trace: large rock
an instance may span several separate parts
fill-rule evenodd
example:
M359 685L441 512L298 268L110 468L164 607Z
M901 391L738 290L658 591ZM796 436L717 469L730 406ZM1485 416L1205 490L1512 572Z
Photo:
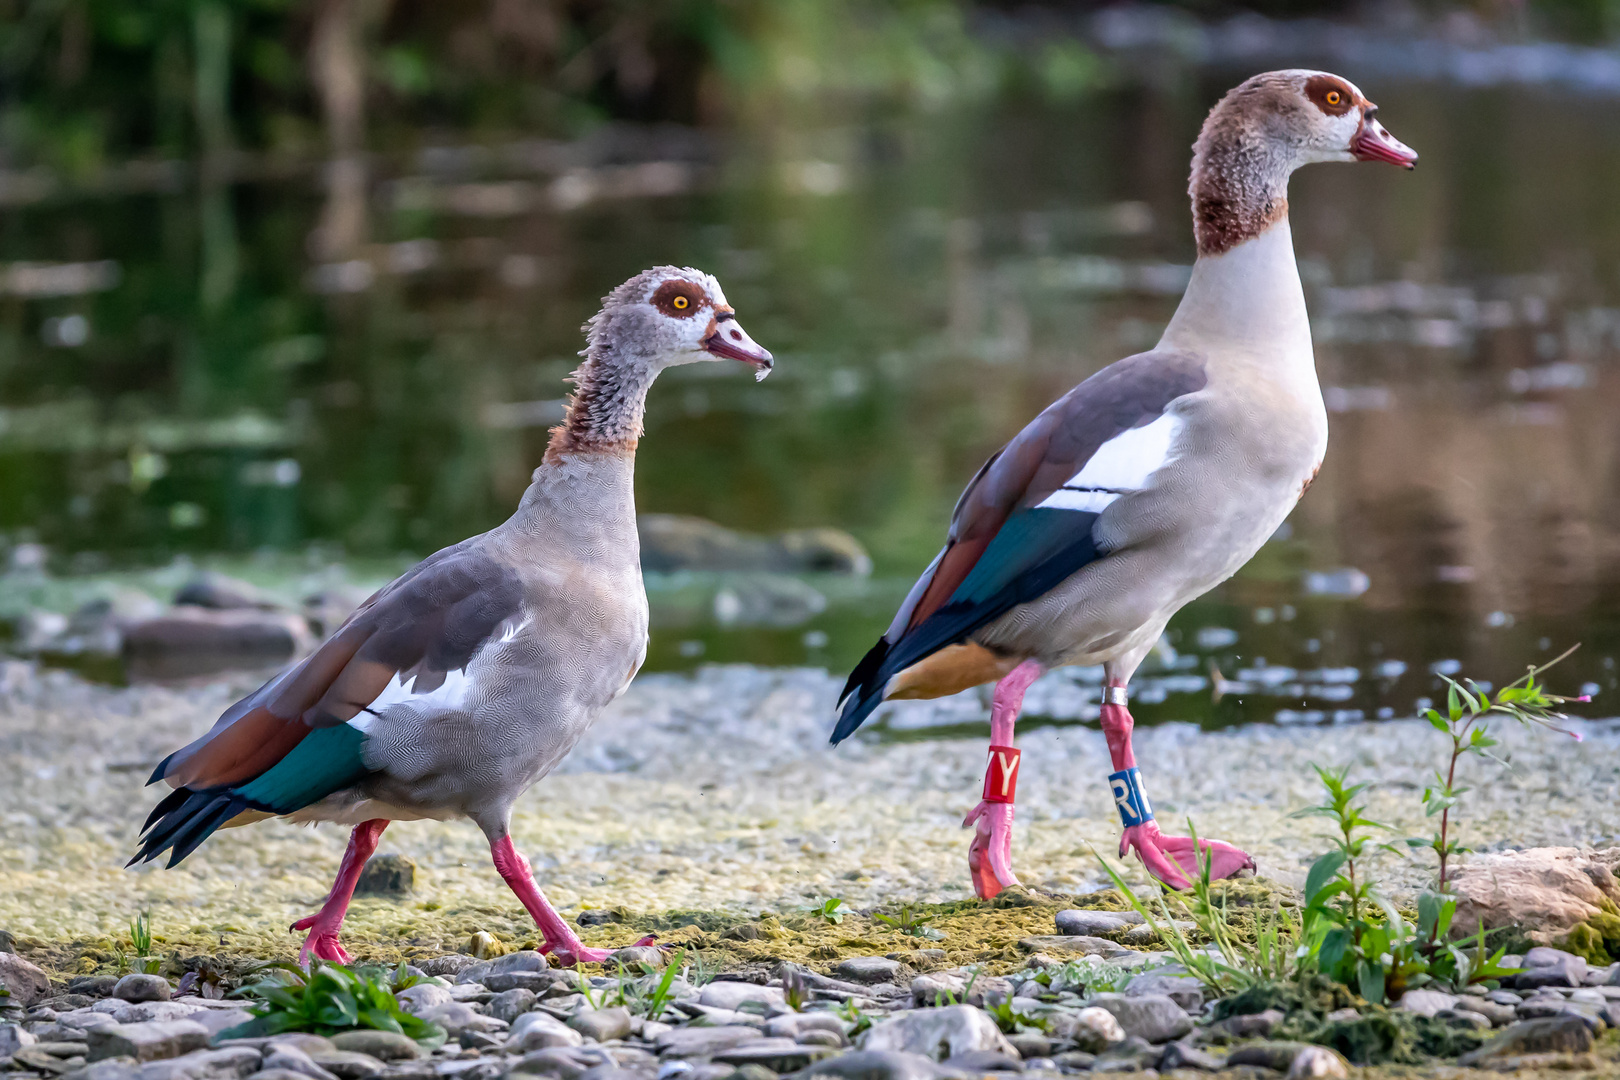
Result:
M532 1009L537 999L535 992L529 989L520 987L497 993L485 1005L487 1014L511 1023Z
M588 1039L603 1042L627 1038L632 1028L632 1016L623 1005L609 1008L582 1011L569 1018L567 1025Z
M1613 873L1620 860L1620 848L1591 851L1568 847L1550 847L1472 856L1453 873L1450 883L1460 899L1452 925L1458 933L1473 932L1482 920L1486 929L1518 926L1532 931L1563 932L1603 910L1606 904L1620 904L1620 884Z
M35 1045L37 1041L36 1035L24 1030L19 1024L0 1023L0 1060L9 1057L22 1048Z
M172 603L178 606L190 606L216 610L276 610L284 606L251 583L212 571L204 571L191 578L176 593Z
M261 1054L251 1047L238 1046L214 1050L199 1050L172 1059L149 1062L140 1068L140 1080L238 1080L258 1072L262 1066Z
M675 1027L659 1036L656 1045L661 1057L682 1059L693 1058L706 1058L717 1052L745 1042L757 1040L760 1036L759 1028L741 1025L712 1027Z
M651 573L690 570L726 572L742 571L821 572L867 575L871 570L871 559L852 535L830 528L796 530L770 538L741 533L698 517L685 515L645 514L638 516L642 567Z
M1125 994L1130 997L1161 995L1170 997L1186 1012L1196 1015L1202 1010L1204 999L1204 987L1202 982L1194 977L1150 973L1134 976L1126 986Z
M901 974L902 964L898 961L882 956L857 956L846 959L839 963L835 969L835 974L852 982L864 984L872 984L892 982Z
M991 1017L981 1010L966 1004L914 1011L876 1024L860 1040L860 1049L876 1051L895 1051L925 1055L937 1061L972 1051L989 1050L1012 1056L1016 1054Z
M362 1029L337 1033L331 1037L334 1047L338 1050L364 1054L383 1061L414 1060L423 1055L421 1049L414 1040L398 1032Z
M263 1067L267 1070L274 1069L314 1080L336 1080L335 1075L316 1063L304 1049L289 1040L276 1039L267 1043L264 1049ZM329 1044L324 1050L332 1049Z
M1287 1068L1286 1080L1315 1080L1320 1077L1332 1080L1345 1080L1349 1075L1348 1063L1339 1053L1327 1047L1315 1045L1307 1045L1298 1052Z
M1522 966L1526 969L1511 978L1512 986L1521 990L1542 987L1582 987L1588 971L1588 964L1584 958L1549 947L1536 947L1525 954Z
M15 953L0 951L0 984L4 985L9 995L8 1004L26 1009L49 994L50 988L49 978L43 970Z
M88 1061L127 1056L143 1062L175 1057L195 1050L208 1048L209 1032L202 1024L187 1020L174 1020L127 1024L118 1023L96 1027L87 1031Z
M1591 1049L1594 1039L1589 1026L1577 1017L1568 1015L1524 1021L1514 1024L1489 1042L1458 1059L1461 1066L1473 1066L1502 1058L1535 1053L1583 1053Z
M421 1019L437 1024L445 1030L451 1039L457 1038L463 1031L492 1032L505 1030L508 1026L504 1021L478 1013L467 1004L460 1002L451 1002L423 1010L417 1014Z
M123 655L131 672L142 677L180 677L206 674L236 668L261 668L283 663L309 650L315 642L305 619L294 614L243 609L218 611L196 607L179 607L160 617L133 623L124 628Z
M396 997L404 1011L418 1016L426 1010L451 1003L453 999L449 989L432 983L423 983L408 988L399 992Z
M1433 1017L1437 1012L1456 1008L1460 1000L1459 996L1434 990L1416 989L1406 991L1395 1005L1397 1009L1425 1017Z
M1106 1010L1114 1015L1127 1036L1138 1036L1153 1044L1163 1043L1177 1039L1191 1032L1193 1025L1191 1017L1170 996L1151 994L1132 997L1118 994L1098 994L1091 999L1092 1006Z

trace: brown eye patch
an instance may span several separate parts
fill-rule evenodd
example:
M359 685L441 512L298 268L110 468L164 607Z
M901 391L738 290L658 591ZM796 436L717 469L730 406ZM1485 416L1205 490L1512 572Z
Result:
M660 285L651 298L652 305L665 315L678 318L690 317L710 303L706 291L696 283L684 280L669 280Z
M1324 113L1331 116L1341 116L1347 114L1354 106L1354 94L1350 87L1340 79L1329 75L1317 75L1308 79L1305 85L1305 94Z

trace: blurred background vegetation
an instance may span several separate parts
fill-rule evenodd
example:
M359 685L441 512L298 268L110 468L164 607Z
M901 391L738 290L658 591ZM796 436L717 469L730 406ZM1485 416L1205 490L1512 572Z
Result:
M1112 4L905 0L0 0L0 647L16 651L41 610L117 605L126 585L166 601L198 562L221 565L295 601L331 582L367 586L509 514L559 417L583 322L605 291L646 265L674 262L716 272L752 334L782 359L765 385L709 364L670 372L653 391L638 472L639 505L756 532L834 525L870 551L874 575L777 595L793 611L740 622L720 615L770 593L756 583L654 581L653 669L726 659L848 668L938 546L957 491L983 460L1053 398L1105 363L1152 344L1174 307L1192 257L1185 193L1188 148L1211 102L1247 73L1283 66L1328 66L1360 82L1424 163L1413 176L1368 166L1305 170L1294 182L1292 217L1335 434L1323 474L1284 531L1240 577L1178 618L1171 639L1185 654L1144 717L1339 720L1407 711L1446 663L1489 674L1495 659L1587 642L1569 669L1608 688L1620 680L1620 275L1620 1ZM1263 655L1270 691L1213 705L1201 674L1208 659L1239 671Z

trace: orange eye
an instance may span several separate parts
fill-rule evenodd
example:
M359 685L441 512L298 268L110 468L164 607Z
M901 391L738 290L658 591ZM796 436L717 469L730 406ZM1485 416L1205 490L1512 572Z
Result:
M1337 90L1331 90L1325 96L1326 103L1332 106L1336 106L1340 104L1342 100L1342 95Z
M684 310L688 308L690 303L689 299L684 296L675 296L671 302L673 307L678 310Z

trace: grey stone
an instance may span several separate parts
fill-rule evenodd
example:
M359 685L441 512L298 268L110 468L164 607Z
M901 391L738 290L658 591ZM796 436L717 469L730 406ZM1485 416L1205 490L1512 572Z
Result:
M780 573L826 572L863 576L871 572L871 559L852 535L832 528L799 529L769 537L741 533L692 515L644 514L637 516L642 568L652 572L672 572L681 570L750 571L772 571Z
M885 956L860 956L849 958L839 963L834 972L840 977L856 983L871 984L896 981L902 970L902 964Z
M1456 1007L1459 1011L1474 1012L1484 1017L1497 1027L1512 1023L1516 1015L1513 1006L1499 1003L1488 998L1463 997Z
M509 1025L494 1017L480 1014L463 1002L451 1002L421 1011L417 1014L420 1018L437 1024L444 1029L451 1038L456 1038L464 1030L488 1032L505 1030Z
M330 1038L337 1050L362 1053L383 1061L413 1060L421 1056L422 1050L414 1040L398 1032L361 1029L339 1033Z
M800 1043L790 1039L764 1038L723 1049L711 1055L714 1061L737 1066L756 1065L765 1067L775 1073L793 1072L835 1052L830 1048Z
M0 1023L0 1058L7 1058L23 1047L35 1045L38 1041L37 1037L17 1024L7 1023Z
M759 1030L751 1026L733 1025L716 1027L687 1027L675 1028L660 1036L656 1044L661 1056L667 1058L707 1058L720 1051L747 1041L757 1040L760 1036Z
M1132 997L1116 994L1098 994L1091 999L1090 1005L1112 1012L1127 1036L1135 1035L1155 1044L1178 1039L1192 1031L1192 1020L1185 1010L1167 995L1146 994Z
M1054 1055L1052 1060L1064 1073L1089 1071L1096 1060L1096 1054L1075 1050L1060 1052Z
M1135 946L1151 946L1161 941L1161 934L1153 925L1143 924L1128 929L1119 937L1122 943ZM1196 925L1190 922L1177 920L1172 925L1184 935L1191 935L1197 930ZM1161 923L1160 927L1168 931L1168 927Z
M308 1032L288 1032L269 1037L263 1044L267 1047L292 1047L307 1055L329 1051L336 1048L329 1038Z
M211 1039L232 1028L248 1022L254 1018L246 1008L230 1008L228 1009L207 1009L194 1011L185 1018L202 1025L209 1032Z
M751 1002L766 1006L783 1004L785 1000L784 990L778 988L737 981L715 981L704 986L698 1000L699 1004L711 1007L737 1011L742 1004Z
M204 674L236 667L266 665L286 660L310 648L315 643L307 621L292 613L249 610L211 610L190 606L173 608L163 615L126 624L123 630L122 650L128 669L144 677L175 677Z
M171 1000L171 989L166 979L156 974L133 973L123 976L116 984L112 996L131 1003L154 1002L166 1002Z
M1124 992L1129 997L1152 995L1168 996L1187 1012L1195 1015L1202 1010L1204 1001L1203 985L1196 977L1159 974L1143 974L1132 977Z
M401 898L409 895L414 887L417 867L413 860L403 854L388 853L372 857L366 864L356 884L354 895L388 898Z
M648 965L656 969L662 969L669 959L666 951L654 945L631 945L617 949L610 953L606 963L610 965L622 965L632 971L642 965Z
M1500 989L1487 992L1485 999L1492 1002L1513 1006L1522 1002L1523 997L1509 990Z
M1307 1044L1291 1041L1260 1041L1239 1046L1230 1051L1227 1060L1227 1066L1254 1065L1286 1072L1301 1049Z
M535 991L524 988L514 988L496 994L486 1005L487 1014L510 1023L520 1016L529 1012L533 1007L537 999Z
M447 988L432 983L421 983L398 992L395 996L404 1012L419 1015L426 1010L450 1003L454 999Z
M275 610L282 607L276 600L251 583L213 571L204 571L187 581L176 593L172 603L215 610Z
M493 992L502 993L522 989L537 997L557 985L557 973L538 971L516 971L518 972L491 973L484 976L481 985Z
M117 1003L118 1007L112 1010L111 1015L119 1024L133 1024L153 1022L164 1022L190 1018L198 1011L196 1007L187 1003L170 1001L148 1001L136 1003L123 1003L121 999L113 998L96 1004L97 1012L103 1006Z
M507 1047L509 1051L524 1053L555 1047L577 1047L583 1043L584 1036L560 1020L544 1012L530 1012L518 1017L514 1022L508 1036Z
M334 1074L316 1064L305 1050L292 1042L277 1040L264 1047L263 1066L266 1070L272 1069L316 1080L335 1080ZM329 1045L324 1050L332 1049Z
M340 1049L309 1054L310 1058L318 1065L342 1080L362 1080L383 1071L384 1067L383 1062L377 1058L365 1053Z
M1455 1008L1460 1000L1459 996L1434 990L1416 989L1406 991L1396 1003L1396 1008L1419 1016L1432 1017L1438 1012Z
M1157 1067L1165 1071L1176 1069L1188 1069L1215 1072L1224 1067L1226 1060L1195 1045L1189 1040L1174 1041L1167 1045Z
M140 1068L131 1058L112 1058L91 1063L66 1074L69 1080L139 1080Z
M114 991L120 980L117 976L107 975L93 975L89 976L78 976L69 980L68 989L69 994L81 994L95 998L104 998L110 996L115 996Z
M1514 989L1531 989L1550 986L1559 987L1578 987L1583 985L1588 966L1583 958L1558 950L1546 947L1535 947L1525 954L1524 966L1528 969L1513 977Z
M195 1051L173 1059L150 1062L141 1066L139 1072L140 1080L239 1080L261 1070L262 1055L251 1047L233 1047L223 1049Z
M426 975L438 977L454 977L467 968L480 963L477 959L466 954L452 953L420 961L416 964Z
M1349 1075L1348 1063L1340 1054L1329 1048L1316 1045L1307 1045L1300 1049L1288 1067L1285 1080L1313 1080L1317 1078L1331 1078L1335 1080L1345 1080Z
M562 1080L577 1080L586 1070L609 1060L604 1052L597 1048L563 1047L559 1046L526 1053L513 1067L514 1072L527 1074L555 1076Z
M1072 936L1100 936L1123 931L1144 923L1144 917L1135 912L1119 912L1083 909L1066 909L1058 912L1055 918L1058 934Z
M1065 1009L1048 1014L1048 1030L1053 1037L1074 1043L1079 1050L1095 1054L1125 1040L1126 1032L1112 1011L1094 1006L1074 1010Z
M93 1061L114 1057L127 1056L142 1062L175 1057L194 1050L207 1048L210 1033L200 1024L187 1020L175 1020L128 1024L120 1023L101 1026L87 1032L88 1051L87 1059Z
M982 1006L988 1001L993 1004L1006 1000L1013 996L1013 985L1009 979L982 973L976 974L967 968L921 974L912 980L910 986L912 1000L917 1006L930 1007L941 1001L954 1000L958 1003Z
M1095 1073L1122 1072L1140 1072L1157 1067L1162 1057L1162 1051L1138 1036L1128 1036L1125 1041L1096 1056L1090 1070Z
M1026 1061L1039 1058L1048 1058L1052 1051L1052 1040L1040 1031L1021 1031L1006 1035L1008 1041L1018 1053L1021 1059Z
M8 1004L26 1009L47 996L51 990L48 976L42 969L12 952L0 952L0 983L9 993Z
M921 1054L937 1061L971 1051L990 1050L1010 1055L1015 1052L991 1016L967 1004L915 1011L876 1023L862 1037L860 1045L863 1050L885 1050Z
M1229 1017L1212 1026L1212 1030L1237 1038L1266 1038L1285 1017L1281 1010L1269 1009L1256 1014L1248 1014Z
M1479 1048L1459 1058L1459 1065L1470 1066L1506 1057L1534 1053L1583 1053L1590 1050L1593 1044L1593 1031L1579 1018L1570 1015L1517 1022Z
M921 1055L899 1051L859 1050L825 1059L810 1066L797 1075L801 1078L830 1077L839 1080L938 1080L944 1073L933 1059Z
M1492 1021L1480 1013L1459 1009L1444 1009L1437 1012L1433 1017L1452 1026L1470 1030L1489 1030L1492 1026Z
M576 1014L567 1021L568 1025L586 1038L604 1042L627 1037L631 1033L632 1019L628 1010L620 1005L611 1008L585 1011Z
M251 1074L249 1080L307 1080L306 1075L286 1068L263 1068L258 1072Z
M841 1020L830 1012L815 1011L811 1012L785 1012L766 1020L764 1031L767 1036L775 1037L796 1038L812 1031L844 1037L846 1027Z
M1039 935L1023 938L1018 943L1020 948L1030 953L1047 953L1062 957L1093 955L1108 959L1140 956L1131 950L1104 938L1089 936L1059 935Z
M653 1074L647 1071L624 1068L615 1063L608 1063L591 1067L581 1074L580 1080L652 1080Z

